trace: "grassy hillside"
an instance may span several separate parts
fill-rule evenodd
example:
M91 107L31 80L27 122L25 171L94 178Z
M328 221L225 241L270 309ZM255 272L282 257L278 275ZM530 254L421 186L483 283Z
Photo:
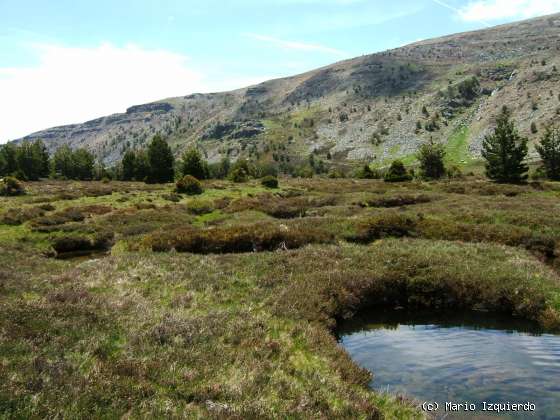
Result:
M458 308L498 311L537 322L544 330L560 331L560 282L557 257L560 237L559 186L554 183L534 183L522 186L497 185L472 177L458 181L393 184L366 180L280 179L280 189L268 190L255 181L243 184L207 180L204 193L196 197L177 196L170 185L49 181L27 184L28 195L0 200L0 418L90 417L311 418L423 418L410 400L368 390L369 373L356 366L335 340L336 324L366 306L386 305L439 310ZM454 159L461 159L465 135L461 131L453 142Z
M109 165L118 161L126 149L143 147L156 132L164 135L172 144L177 154L193 144L202 150L211 162L226 156L235 161L241 156L259 161L296 164L306 161L311 153L332 165L369 163L380 167L396 157L410 160L421 143L431 138L449 145L450 160L460 166L468 166L479 157L483 137L493 128L495 117L505 104L510 108L522 134L534 141L541 135L530 130L533 122L541 132L546 125L557 121L560 114L560 61L558 41L560 14L507 25L420 42L400 48L344 61L297 76L275 80L230 92L184 96L129 108L125 114L118 114L77 125L54 128L30 135L28 139L43 138L52 150L63 143L76 147L87 146ZM468 85L475 77L477 84Z

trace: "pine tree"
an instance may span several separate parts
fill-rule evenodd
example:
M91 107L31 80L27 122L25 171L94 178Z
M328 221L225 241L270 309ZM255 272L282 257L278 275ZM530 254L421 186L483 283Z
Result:
M220 178L225 178L227 177L231 167L231 163L229 159L225 157L220 161L219 172Z
M182 157L181 170L183 176L190 175L200 180L208 178L208 167L207 163L203 160L200 153L196 149L192 148L184 152Z
M445 173L445 168L444 163L445 151L443 146L430 140L429 142L423 144L420 148L417 157L420 163L421 172L423 177L429 179L440 179Z
M126 181L130 181L135 178L136 164L136 155L133 150L128 149L125 153L122 160L122 180Z
M39 166L38 171L40 177L48 177L49 175L50 161L50 157L46 147L42 140L38 139L33 144L33 151L35 159Z
M0 177L7 175L7 163L5 158L3 154L1 152L0 155Z
M510 113L506 110L503 111L497 119L497 126L493 134L485 137L483 144L482 155L486 162L486 173L489 178L497 182L516 183L526 180L527 176L528 167L524 162L528 152L527 143L527 139L520 136L513 123L510 119Z
M83 148L78 148L80 149L75 150L72 157L73 165L73 171L75 179L84 180L91 180L94 176L94 172L95 158L92 153L87 150Z
M143 148L136 153L135 160L134 179L138 181L145 181L148 179L150 172L150 164L147 153Z
M413 178L407 171L402 161L398 160L392 161L392 163L384 178L385 182L398 182L409 181Z
M168 144L160 135L155 135L152 140L148 148L148 157L150 168L149 181L153 183L163 183L172 182L174 179L174 158L171 150Z
M41 164L40 157L36 154L32 143L25 141L17 148L16 154L17 170L21 176L28 180L35 181L40 178Z
M52 171L54 176L59 176L63 177L67 179L72 179L74 176L74 172L73 153L68 145L63 145L57 149L53 157L52 164Z
M0 153L2 156L4 163L4 170L3 175L10 175L16 172L18 168L16 159L17 147L12 143L7 143L0 149Z
M560 129L548 127L544 135L541 140L540 145L536 145L536 149L541 157L547 176L550 180L560 181Z

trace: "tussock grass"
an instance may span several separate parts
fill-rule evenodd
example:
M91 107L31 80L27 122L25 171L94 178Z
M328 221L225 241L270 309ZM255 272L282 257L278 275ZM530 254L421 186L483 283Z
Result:
M496 311L538 322L546 331L560 330L560 281L557 270L560 233L559 188L553 182L519 186L496 185L473 178L449 182L416 182L393 186L376 180L281 179L282 189L274 193L254 184L233 185L224 181L204 182L204 193L195 199L166 200L174 187L112 182L108 184L63 182L27 183L27 196L1 198L2 215L22 213L21 224L0 226L0 418L121 418L423 418L408 400L368 390L371 374L357 366L335 340L337 322L368 306L389 305L444 311L453 308ZM109 248L115 242L113 255L89 261L45 258L50 254Z
M141 245L156 252L174 251L206 254L211 253L236 253L269 251L277 249L289 249L298 248L311 243L324 243L333 242L334 237L326 232L302 224L280 225L269 223L258 223L260 224L198 229L191 227L180 228L170 231L158 231L145 238Z

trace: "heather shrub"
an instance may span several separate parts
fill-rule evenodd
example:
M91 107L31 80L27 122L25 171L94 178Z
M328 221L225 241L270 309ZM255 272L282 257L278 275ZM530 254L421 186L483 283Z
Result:
M170 201L176 203L180 202L182 198L180 194L174 193L169 193L171 194L166 194L162 195L162 198L167 201Z
M237 253L267 251L278 249L294 249L312 243L327 243L333 241L333 236L324 232L305 226L295 226L277 225L269 223L261 223L256 225L234 226L206 229L197 229L189 226L165 232L160 230L144 239L143 244L156 252L165 252L174 249L179 252L187 252L204 254L217 253Z
M270 175L265 177L261 180L261 185L262 185L267 188L271 188L274 189L278 188L278 179L275 177Z
M403 163L399 159L392 162L390 167L386 173L384 178L385 182L401 182L408 181L412 180L412 176L408 173Z
M20 225L28 221L33 219L44 215L45 211L39 207L35 207L27 208L13 208L9 209L3 213L0 219L0 223L13 226Z
M188 195L198 195L203 193L202 185L199 180L194 177L190 175L185 176L176 182L176 191L179 193L184 193Z
M25 189L22 183L17 179L13 177L6 177L1 179L0 180L0 196L16 196L25 194Z
M388 237L395 237L397 238L409 236L415 236L415 231L417 220L409 216L393 212L373 216L373 217L367 220L358 223L355 235L350 235L347 239L356 242L365 243Z
M57 255L76 252L87 251L100 251L109 249L112 244L114 235L109 232L100 232L92 237L82 236L63 236L54 238L51 242L53 248Z
M237 167L232 170L229 177L232 182L238 183L242 183L247 181L248 179L248 174L244 168L242 167Z
M424 194L418 195L407 195L385 196L378 197L363 201L359 203L360 206L365 207L377 207L386 208L406 206L418 204L427 203L433 201L433 198Z
M84 220L86 216L81 210L75 207L70 207L61 211L35 219L32 223L34 227L43 226L56 226L71 222L80 222Z
M198 200L194 199L196 200L192 200L187 203L187 208L189 212L195 215L200 215L210 213L214 210L211 202L210 202L206 200Z

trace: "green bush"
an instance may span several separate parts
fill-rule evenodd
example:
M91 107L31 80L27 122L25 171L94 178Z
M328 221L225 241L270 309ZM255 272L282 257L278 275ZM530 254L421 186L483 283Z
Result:
M194 177L190 175L187 175L177 181L176 186L176 191L179 193L184 193L190 195L198 195L203 193L203 189L201 184L199 180Z
M210 201L194 199L187 203L187 208L189 212L195 215L201 215L211 213L214 209L212 204Z
M420 163L421 174L424 179L440 179L446 172L444 164L445 152L443 145L429 141L421 146L417 155L417 157Z
M242 183L247 181L248 179L248 175L247 171L243 168L241 167L237 167L231 171L230 178L230 180L236 183Z
M354 174L354 177L360 179L379 179L384 177L382 175L378 169L372 170L371 168L368 164L365 164L364 166L356 170Z
M459 167L455 165L448 167L446 171L447 173L447 177L451 179L454 178L463 178L463 173L460 167Z
M401 182L408 181L412 180L412 176L408 173L403 163L399 160L392 161L392 163L384 178L385 182Z
M0 196L16 196L25 194L25 189L20 181L13 177L6 177L0 180Z
M340 179L345 177L345 175L339 170L335 168L330 170L327 176L331 179Z
M274 188L272 189L278 188L278 180L276 177L272 176L265 176L261 181L261 183L264 187L269 188Z

